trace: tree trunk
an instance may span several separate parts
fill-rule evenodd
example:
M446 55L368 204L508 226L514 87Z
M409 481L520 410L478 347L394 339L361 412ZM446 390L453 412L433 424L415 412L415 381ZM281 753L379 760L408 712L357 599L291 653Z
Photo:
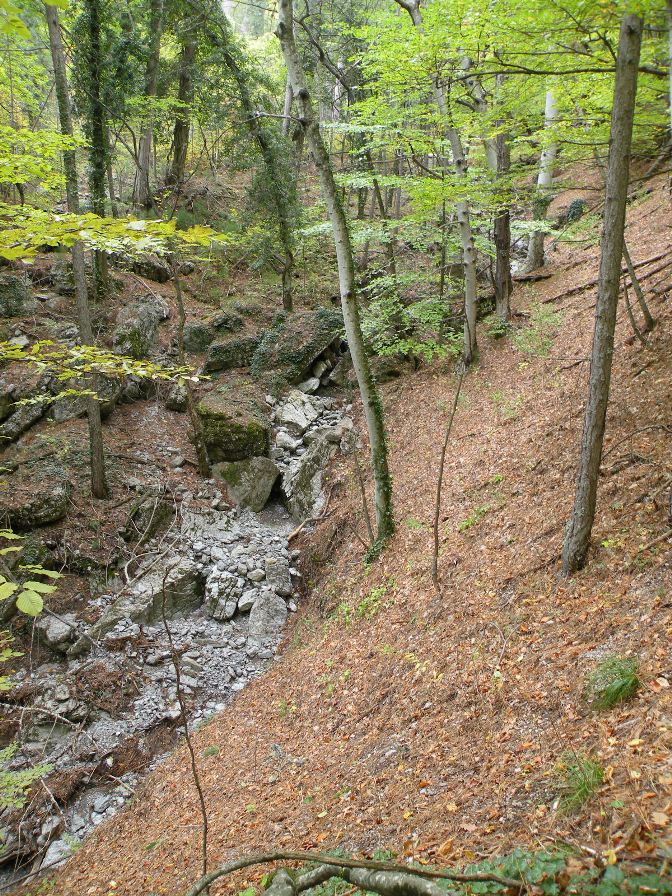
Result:
M87 24L87 37L86 60L88 80L88 106L89 172L88 176L92 210L96 215L104 216L107 191L108 139L106 123L106 112L102 99L102 74L103 68L101 30L101 13L100 0L85 0L84 8ZM94 253L96 295L99 300L109 293L109 279L107 255L97 249Z
M57 8L50 5L45 5L45 12L48 28L61 134L72 137L73 132L70 96L68 88L66 67ZM105 498L108 493L106 480L100 407L96 397L88 396L86 402L90 450L92 495L97 498ZM72 246L73 271L81 344L93 345L93 335L88 300L85 265L84 248L80 241ZM64 164L68 211L76 215L79 210L78 181L76 165L75 150L64 151ZM95 388L95 376L87 385Z
M167 179L169 183L179 187L184 181L190 131L190 119L189 108L193 100L194 87L193 82L193 72L197 46L196 37L192 34L186 34L181 53L178 92L178 99L182 105L178 109L175 120L173 140L173 158L170 172Z
M293 100L291 84L288 76L286 82L283 106L283 112L282 133L284 137L288 138L290 134L291 116L291 111Z
M157 89L161 42L164 20L164 9L163 0L151 0L150 7L150 38L145 77L145 86L144 95L146 99L151 100L156 97ZM150 182L150 173L152 153L153 119L151 113L147 118L144 130L141 136L138 152L137 169L134 197L134 204L147 209L151 207L152 201Z
M620 32L611 123L609 158L606 182L598 292L588 391L573 512L568 524L563 549L562 568L564 575L570 575L583 566L587 555L594 518L610 384L623 245L631 144L641 40L642 20L633 14L623 17Z
M342 308L347 338L363 404L371 448L375 495L377 547L381 547L394 531L391 478L388 467L386 439L382 406L371 371L363 340L357 302L353 253L345 212L340 200L328 152L321 135L295 41L292 0L280 0L277 31L294 95L297 101L302 125L319 175L323 195L332 225L337 258Z
M463 361L468 366L474 360L477 346L476 337L476 326L478 299L476 252L472 229L469 203L463 200L456 203L456 216L460 236L464 277L464 328ZM445 133L450 145L457 176L461 178L466 177L467 163L461 138L456 128L449 125L449 110L444 88L437 78L433 80L433 90L436 102L442 116L446 122ZM424 32L423 17L417 0L395 0L399 5L408 12L415 27Z
M533 203L533 212L534 220L544 220L547 208L551 198L550 193L552 186L553 171L555 159L557 154L557 144L553 142L542 150L538 177L536 194ZM544 231L533 231L530 235L526 265L526 270L530 271L542 267L544 263ZM545 112L544 125L546 129L550 128L557 117L557 109L552 91L548 90L545 99Z
M510 317L510 299L512 291L511 265L510 260L511 244L510 213L508 204L499 209L493 222L495 252L495 308L496 314L500 320L506 322ZM506 133L501 133L496 136L497 156L497 177L508 176L510 165L510 151Z
M236 84L246 123L251 136L259 148L269 181L269 190L277 217L278 231L284 254L281 276L283 309L293 311L293 281L295 265L294 250L293 203L288 191L293 186L288 182L291 175L291 166L284 161L281 155L282 148L277 136L271 133L255 106L250 88L250 80L243 60L239 58L231 28L225 15L215 12L219 36L208 30L208 37L222 52L224 61Z

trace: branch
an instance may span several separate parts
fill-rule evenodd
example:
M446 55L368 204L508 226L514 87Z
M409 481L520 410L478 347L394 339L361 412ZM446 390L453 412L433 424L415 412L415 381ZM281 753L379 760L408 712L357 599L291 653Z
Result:
M519 891L526 886L524 881L508 878L495 874L462 874L439 870L411 867L398 864L365 860L338 858L318 853L303 851L292 852L274 851L275 852L253 854L234 860L204 876L188 890L185 896L198 896L215 881L236 871L262 864L285 860L319 863L324 866L342 869L354 869L402 874L409 878L418 877L430 880L435 879L450 880L458 882L494 882ZM371 890L371 880L364 887ZM385 894L391 891L385 890Z

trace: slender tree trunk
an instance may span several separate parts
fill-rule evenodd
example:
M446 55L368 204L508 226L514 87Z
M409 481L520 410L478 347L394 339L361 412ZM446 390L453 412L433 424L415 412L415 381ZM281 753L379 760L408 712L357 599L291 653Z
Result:
M556 142L551 142L541 153L536 195L533 201L533 212L534 220L544 220L546 212L551 196L552 182L554 165L557 153L557 146ZM537 230L530 233L526 269L531 271L543 266L544 262L544 231ZM550 129L557 117L557 110L552 90L546 92L544 124L545 128Z
M510 299L512 291L511 262L510 263L511 243L510 214L508 203L498 210L493 223L495 251L495 311L500 320L507 322L510 317ZM497 176L501 178L507 176L510 168L510 151L506 133L499 133L496 138L497 152Z
M150 101L156 97L157 90L161 43L164 21L164 7L163 0L150 0L150 38L145 77L144 97ZM152 155L153 117L151 113L147 118L144 130L141 136L138 152L137 171L134 199L135 205L149 209L152 204L150 181L150 174Z
M282 135L289 138L291 121L291 113L293 98L291 84L288 76L286 80L283 109Z
M345 212L340 199L328 152L321 135L295 41L292 0L280 0L277 31L294 95L297 101L302 125L319 175L323 195L332 225L337 257L342 308L347 338L363 404L371 448L375 495L377 545L381 546L394 531L391 478L388 467L386 440L382 405L373 378L363 340L356 293L355 272L352 247Z
M584 565L589 547L595 509L609 394L622 257L631 145L642 29L642 20L636 15L627 15L622 19L617 60L601 245L601 254L596 315L587 398L573 512L568 524L563 548L562 565L563 573L568 576Z
M256 108L250 87L249 75L235 45L233 33L226 17L219 13L213 13L218 27L219 36L208 30L208 37L222 52L224 61L236 84L246 123L251 136L259 148L269 180L269 190L276 214L280 240L283 249L282 290L283 309L293 311L293 280L295 267L294 248L293 201L288 192L294 187L288 181L291 174L291 166L285 165L281 156L282 147L277 136L271 133Z
M48 28L61 134L72 137L73 132L70 96L68 87L66 67L57 8L50 5L45 5L45 12ZM100 408L98 400L91 395L85 400L89 433L92 495L97 498L105 498L108 493L106 480ZM82 345L94 345L88 298L83 244L77 241L72 248L73 271L80 335ZM76 215L79 210L78 183L75 150L64 151L64 164L68 210ZM95 387L95 376L88 385Z
M668 65L669 69L668 74L668 107L670 122L670 140L672 140L672 0L667 0L667 15L668 37Z
M108 143L105 108L102 99L102 75L103 69L101 27L101 13L100 0L85 0L84 13L86 17L88 33L88 44L86 54L86 61L88 78L89 186L92 209L98 216L104 216L107 190ZM99 300L109 294L109 277L107 255L97 249L94 253L96 295Z
M456 217L460 236L464 274L464 333L463 362L468 366L474 360L477 348L476 335L476 326L478 299L476 251L471 224L470 206L466 200L456 202ZM451 147L452 156L458 178L467 177L467 161L459 131L449 124L450 118L448 104L444 88L437 78L433 80L433 90L436 102L442 116L445 120L445 134ZM395 0L399 5L408 12L415 27L420 31L424 31L423 17L417 0Z
M181 53L178 92L178 99L182 105L178 108L174 127L173 144L173 158L170 172L168 178L168 183L178 186L184 183L186 163L191 125L190 120L189 108L193 100L193 72L197 46L196 37L192 34L186 34Z

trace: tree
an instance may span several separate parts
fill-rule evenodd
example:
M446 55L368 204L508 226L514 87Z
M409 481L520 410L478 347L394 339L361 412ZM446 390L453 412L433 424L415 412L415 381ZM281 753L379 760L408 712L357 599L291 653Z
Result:
M176 116L173 134L173 157L170 171L167 179L169 183L178 186L183 183L185 176L185 169L191 125L190 118L190 107L193 101L194 89L194 65L197 47L196 35L190 30L183 34L179 70L178 100L179 104Z
M53 67L61 133L69 138L73 136L71 103L57 7L46 4L45 11L49 34L49 41ZM86 409L89 433L92 495L97 498L107 497L108 490L106 481L100 405L94 396L89 395L86 399ZM71 250L81 344L94 345L88 296L83 242L76 241ZM63 153L68 211L73 214L79 213L79 197L75 150L71 148ZM91 377L91 385L95 393L95 377Z
M349 349L362 400L370 443L375 493L376 525L376 544L380 548L394 531L392 504L392 488L388 465L386 438L382 405L373 377L362 334L357 296L353 250L346 215L336 183L328 151L321 134L295 40L293 8L293 0L280 0L276 34L279 38L293 93L297 103L301 125L318 172L322 191L331 223L337 258L341 303Z
M609 394L622 257L631 147L643 19L635 15L625 15L622 21L619 40L611 124L611 134L605 193L598 292L589 381L573 513L568 524L563 548L562 571L568 576L584 565L589 547L595 509Z
M536 193L533 200L533 208L534 220L543 220L551 197L554 164L557 153L557 145L555 138L551 136L541 153ZM544 263L544 230L532 230L530 235L526 265L526 269L530 271L542 267ZM547 131L551 130L557 117L557 108L554 93L550 89L546 91L545 103L544 126Z
M139 144L134 194L134 202L138 207L150 208L152 204L152 193L150 183L151 156L153 137L153 117L151 113L151 102L157 94L161 44L164 22L164 0L150 0L149 30L144 90L145 100L150 104L150 109L145 116L145 121Z

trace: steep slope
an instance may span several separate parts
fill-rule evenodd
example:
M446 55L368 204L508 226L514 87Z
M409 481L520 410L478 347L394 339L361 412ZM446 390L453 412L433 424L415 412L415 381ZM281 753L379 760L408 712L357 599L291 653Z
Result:
M659 322L646 347L632 341L627 316L620 313L604 468L590 566L570 581L557 578L563 529L571 504L592 327L594 288L570 291L595 279L598 247L561 247L551 254L550 279L518 286L513 305L532 314L516 320L514 337L497 341L480 332L481 360L464 384L446 465L442 520L441 593L436 595L429 576L431 527L440 441L456 384L448 364L438 364L385 388L399 532L379 561L366 569L362 546L351 530L361 509L353 461L345 458L332 472L331 509L313 536L304 536L307 597L280 660L195 736L211 824L211 864L253 848L334 848L366 854L378 848L433 861L454 862L522 845L536 846L560 840L602 852L608 849L660 860L670 844L672 745L672 572L668 538L640 551L669 529L672 349L669 277L651 305ZM180 894L199 874L199 814L185 749L180 749L152 776L125 812L101 828L55 878L52 892L60 894ZM640 659L644 686L634 701L602 715L588 709L583 696L584 679L600 658L617 651ZM662 183L629 211L628 240L636 263L671 250L670 201ZM557 813L557 764L568 751L597 757L604 770L604 783L582 810L570 816ZM221 885L221 892L243 887L247 874ZM649 288L666 275L660 272L643 281ZM639 269L650 274L660 261Z

